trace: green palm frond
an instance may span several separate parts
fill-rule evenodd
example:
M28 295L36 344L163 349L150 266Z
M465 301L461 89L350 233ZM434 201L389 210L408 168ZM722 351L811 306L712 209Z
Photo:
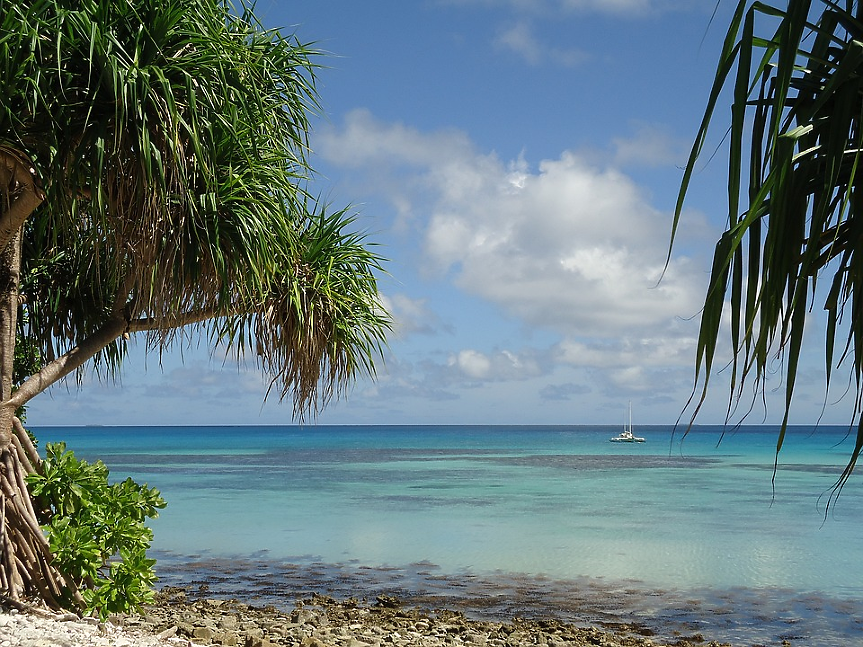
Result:
M321 207L307 212L307 218L297 241L296 255L281 258L268 292L250 308L243 308L243 315L228 318L216 332L220 340L245 352L254 351L263 369L274 376L271 386L279 391L282 398L292 394L296 416L303 418L313 411L309 405L316 402L326 403L346 390L358 374L376 373L375 358L382 357L385 335L391 328L391 319L379 300L376 276L383 272L383 258L372 250L364 235L350 229L356 220L345 209L331 212Z
M675 213L675 230L700 152L723 88L732 87L728 189L728 227L717 244L698 342L696 378L702 387L695 401L695 415L704 401L717 349L722 313L728 304L731 316L731 340L734 354L729 372L731 392L729 416L742 396L744 385L752 381L762 390L773 357L780 355L784 374L785 410L776 450L781 449L789 419L804 336L805 318L823 293L818 281L829 281L824 307L827 320L825 371L829 390L836 366L845 366L856 389L854 416L858 425L857 439L841 484L853 470L863 445L863 427L860 420L863 364L863 313L858 302L863 274L863 174L859 173L863 143L863 24L858 2L790 0L783 6L740 0L727 35L705 115L686 168Z
M28 298L27 334L48 358L65 354L112 319L125 318L133 330L147 330L151 347L169 345L185 322L253 317L265 368L294 391L298 411L318 404L317 395L332 392L332 382L375 370L372 355L378 351L389 319L380 309L373 275L381 260L344 232L353 220L342 212L311 217L304 187L312 172L308 159L309 118L319 110L315 81L319 53L310 45L263 27L244 4L237 14L226 0L26 0L2 5L0 19L0 92L0 146L19 153L33 165L46 199L26 224L23 286ZM110 374L116 373L125 348L120 338L96 355ZM262 308L293 291L304 297L264 318ZM285 326L305 329L289 345L282 336ZM325 355L330 368L315 372Z

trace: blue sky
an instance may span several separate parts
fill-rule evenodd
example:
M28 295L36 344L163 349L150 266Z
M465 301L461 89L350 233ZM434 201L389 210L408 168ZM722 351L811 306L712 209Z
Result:
M703 299L712 248L725 220L724 106L705 150L719 153L699 166L673 256L662 279L677 191L690 146L701 118L733 2L722 1L713 20L713 0L386 0L362 3L351 0L258 1L257 12L267 27L279 27L328 52L317 80L325 114L314 121L312 162L319 174L312 188L335 206L354 205L362 226L390 260L380 289L397 322L376 382L362 381L318 417L318 423L399 424L619 424L630 400L638 423L674 423L692 391L699 307ZM263 402L267 381L253 366L225 359L193 343L160 358L133 347L121 384L104 384L89 375L82 388L59 386L33 401L29 424L289 424L291 403ZM823 331L814 313L808 335L812 345L798 382L793 422L815 422L823 404ZM715 423L724 420L727 376L718 374L700 422ZM781 407L781 375L767 383L768 416L758 406L748 422L778 421ZM851 413L849 398L827 409L824 422L846 423Z

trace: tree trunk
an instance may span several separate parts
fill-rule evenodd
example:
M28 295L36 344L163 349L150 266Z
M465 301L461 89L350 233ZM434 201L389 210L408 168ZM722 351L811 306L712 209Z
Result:
M31 599L38 599L51 608L58 609L81 604L82 600L75 587L51 565L52 559L48 543L38 521L26 483L26 476L39 470L40 459L23 426L15 415L16 405L11 401L16 338L21 257L21 231L23 223L41 202L41 194L35 186L29 167L25 167L21 160L5 151L0 151L0 244L3 250L0 254L0 596L18 606Z
M4 450L12 444L14 408L7 404L12 394L14 364L16 341L16 330L18 307L18 297L20 278L21 250L20 229L12 238L0 256L0 402L4 403L0 407L0 451Z

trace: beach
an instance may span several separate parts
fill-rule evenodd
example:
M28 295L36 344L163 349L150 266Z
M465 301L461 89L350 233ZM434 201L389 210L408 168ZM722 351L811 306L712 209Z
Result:
M539 619L514 618L503 622L470 619L458 611L409 607L396 598L382 595L372 601L351 599L339 601L329 596L315 595L297 602L292 610L279 610L272 606L258 607L237 601L194 596L181 589L166 589L157 594L157 603L144 609L142 614L114 616L104 623L69 615L30 614L7 609L0 613L0 647L183 647L214 645L230 647L458 647L462 646L515 647L535 645L586 647L599 645L606 647L723 647L730 644L711 641L699 634L681 636L673 642L654 641L649 630L636 624L601 627L578 626L551 618Z

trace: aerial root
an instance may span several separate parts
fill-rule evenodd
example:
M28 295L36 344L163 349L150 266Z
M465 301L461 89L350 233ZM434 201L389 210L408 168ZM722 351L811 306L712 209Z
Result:
M37 473L41 466L41 461L23 426L16 418L13 428L12 441L0 450L0 597L5 603L14 607L31 610L37 608L26 601L38 598L51 611L64 611L63 600L82 606L83 600L76 586L53 566L50 547L40 525L26 483L26 475Z

